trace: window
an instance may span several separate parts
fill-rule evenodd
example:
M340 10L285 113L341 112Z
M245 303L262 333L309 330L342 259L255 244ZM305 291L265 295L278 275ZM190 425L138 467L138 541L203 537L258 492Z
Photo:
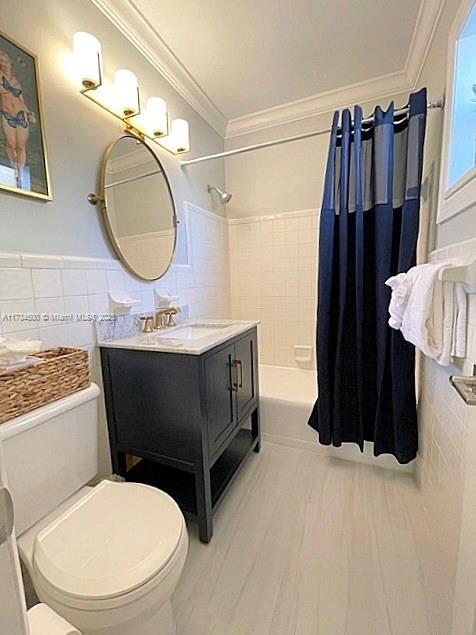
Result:
M448 175L448 188L452 187L476 166L476 4L472 10L466 22L456 45L455 77L454 86L450 156Z
M475 0L463 0L449 35L447 86L446 90L447 100L445 111L443 146L440 181L440 199L437 222L442 222L462 211L474 207L476 199L476 4Z

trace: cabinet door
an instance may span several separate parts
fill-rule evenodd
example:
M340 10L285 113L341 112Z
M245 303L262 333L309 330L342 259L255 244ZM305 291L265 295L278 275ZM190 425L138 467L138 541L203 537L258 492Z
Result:
M209 356L205 361L205 376L209 447L210 455L212 455L236 424L235 400L236 390L233 369L234 346L230 346Z
M257 397L257 348L256 333L248 333L248 334L237 342L235 344L235 356L233 362L235 369L238 389L236 394L237 412L237 420L240 421L244 416L248 414L255 402Z

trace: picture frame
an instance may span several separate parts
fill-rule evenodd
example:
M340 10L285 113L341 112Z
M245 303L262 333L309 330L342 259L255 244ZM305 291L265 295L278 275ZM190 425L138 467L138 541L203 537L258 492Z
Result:
M0 190L13 194L48 201L52 200L45 139L43 106L41 90L38 57L33 53L4 33L0 31Z
M446 99L443 134L442 159L441 164L437 223L442 223L474 205L476 198L476 103L474 99L476 95L476 77L472 80L472 71L476 72L476 0L463 0L456 15L449 34L446 91Z

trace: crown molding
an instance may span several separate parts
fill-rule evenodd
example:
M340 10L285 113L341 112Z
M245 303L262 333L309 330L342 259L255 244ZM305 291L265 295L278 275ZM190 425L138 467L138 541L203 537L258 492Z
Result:
M226 139L285 124L341 109L355 103L363 103L381 99L413 90L417 85L445 4L445 0L422 0L418 14L404 70L318 94L229 120L226 131Z
M425 63L445 4L445 0L422 0L417 18L417 20L409 50L406 62L405 70L411 90L416 87Z
M114 174L114 172L118 172L146 165L152 165L157 168L157 163L153 156L148 152L144 152L144 147L142 146L128 153L111 158L109 158L106 170L107 174Z
M313 117L346 107L355 103L363 103L396 95L409 89L408 75L402 71L374 78L321 93L274 107L229 120L226 132L226 139Z
M404 70L328 91L228 120L224 116L134 4L133 0L90 0L160 73L197 113L221 135L227 139L310 118L349 106L355 103L365 103L390 97L413 90L417 85L446 0L422 0L420 7Z
M224 116L199 85L152 26L135 6L132 0L90 0L105 16L161 74L171 85L190 105L194 110L222 136L225 134L227 122Z

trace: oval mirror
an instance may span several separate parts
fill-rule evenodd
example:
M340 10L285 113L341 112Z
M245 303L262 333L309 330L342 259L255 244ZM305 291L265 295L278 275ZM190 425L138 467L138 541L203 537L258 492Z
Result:
M161 163L151 148L141 140L132 135L124 135L112 144L106 152L102 166L101 187L102 206L108 235L119 258L132 273L144 280L155 280L163 276L169 268L175 253L177 224L175 207L169 182Z

